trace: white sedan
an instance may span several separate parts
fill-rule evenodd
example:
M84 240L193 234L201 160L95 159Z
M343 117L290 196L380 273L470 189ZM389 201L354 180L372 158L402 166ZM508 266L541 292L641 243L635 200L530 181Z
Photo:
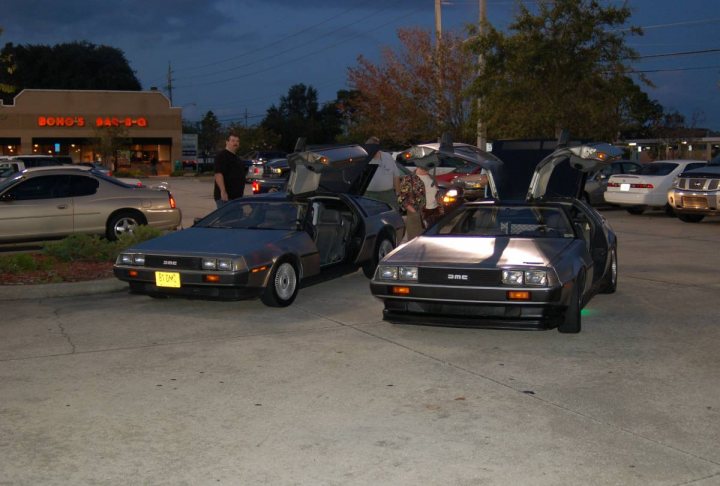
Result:
M607 187L604 197L608 203L625 207L630 214L641 214L647 209L664 209L671 214L672 210L667 203L667 194L672 185L673 181L681 172L704 166L707 162L694 160L667 160L643 164L637 172L632 174L622 174L614 175L609 178Z

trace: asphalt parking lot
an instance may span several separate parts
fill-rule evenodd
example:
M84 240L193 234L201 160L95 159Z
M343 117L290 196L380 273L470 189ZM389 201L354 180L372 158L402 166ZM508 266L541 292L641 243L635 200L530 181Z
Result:
M634 217L621 210L604 210L619 236L619 286L616 294L596 296L584 311L582 333L506 331L394 325L381 321L381 304L371 297L362 272L303 289L290 308L270 309L258 301L218 302L179 299L157 300L123 291L76 297L4 301L0 330L0 484L230 484L655 485L720 485L720 363L717 300L720 290L720 219L690 225L656 212ZM171 180L186 225L212 208L210 179Z

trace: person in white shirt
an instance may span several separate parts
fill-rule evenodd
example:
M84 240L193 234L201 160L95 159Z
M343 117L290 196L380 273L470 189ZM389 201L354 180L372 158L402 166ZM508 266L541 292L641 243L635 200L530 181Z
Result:
M378 150L370 163L379 165L378 166L365 192L366 197L386 202L396 209L398 208L397 193L399 186L399 181L402 173L396 162L389 153ZM367 140L366 144L371 145L379 145L380 141L377 137L372 137Z

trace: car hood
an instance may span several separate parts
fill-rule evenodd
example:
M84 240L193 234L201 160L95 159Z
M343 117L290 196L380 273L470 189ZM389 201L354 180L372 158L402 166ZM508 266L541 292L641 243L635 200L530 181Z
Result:
M319 192L342 194L363 195L378 165L369 163L379 149L379 145L349 145L294 152L288 156L288 164L290 168L287 190L289 194L297 196L304 196Z
M286 238L296 232L291 230L242 229L192 227L187 229L170 233L160 237L140 243L128 250L150 253L172 255L181 254L185 255L190 254L199 256L214 255L245 255L255 251Z
M574 240L561 238L530 239L526 238L492 237L459 237L437 236L419 236L383 258L383 264L402 264L415 265L421 262L424 265L431 266L436 264L462 267L469 266L480 268L494 268L498 266L510 265L547 266L557 258Z
M583 190L588 173L599 169L617 159L621 156L623 150L610 144L604 143L594 143L575 146L558 148L536 165L528 190L526 200L530 201L545 197L565 197L580 198ZM551 176L561 171L570 173L573 177L563 179L563 183L550 184L557 180Z

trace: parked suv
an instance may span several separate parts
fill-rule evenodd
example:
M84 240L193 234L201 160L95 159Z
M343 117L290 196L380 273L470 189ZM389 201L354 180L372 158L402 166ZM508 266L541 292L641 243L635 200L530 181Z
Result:
M44 155L20 155L18 156L4 156L0 157L0 181L4 180L13 174L21 171L27 168L41 167L46 166L58 166L64 164L55 157Z
M720 215L720 156L716 156L706 166L682 172L673 182L672 186L668 193L668 203L673 209L681 221L694 223L699 222L706 216Z

